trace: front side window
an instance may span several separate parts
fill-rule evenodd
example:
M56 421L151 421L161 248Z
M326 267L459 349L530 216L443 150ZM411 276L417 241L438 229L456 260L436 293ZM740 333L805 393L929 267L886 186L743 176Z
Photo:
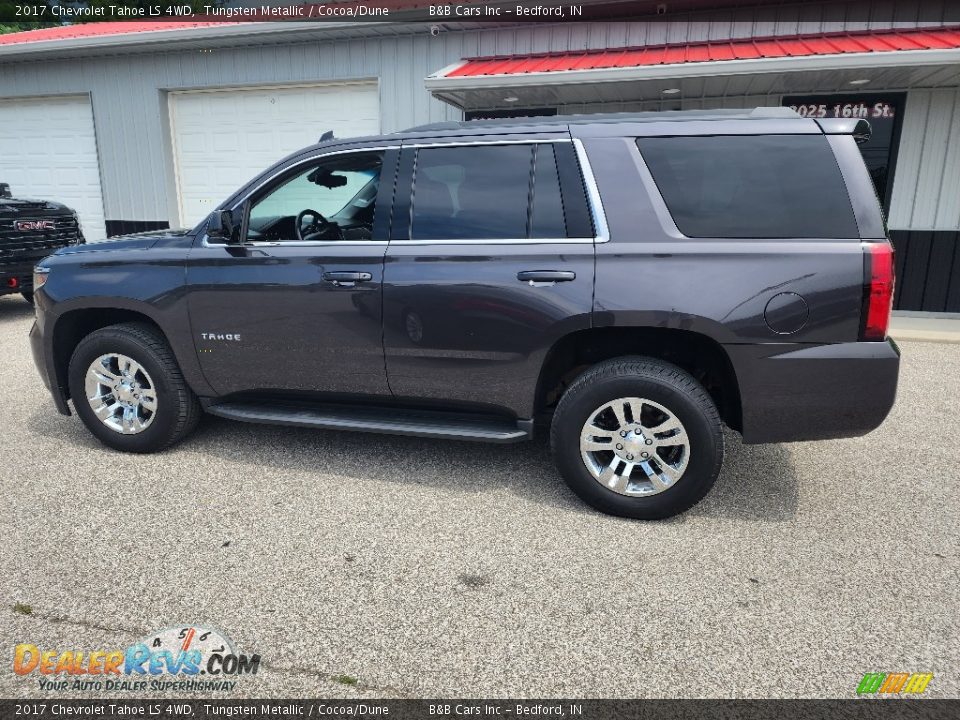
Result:
M286 179L255 201L251 207L247 235L248 240L282 242L315 241L372 240L374 214L382 164L382 152L369 153L348 153L327 158Z
M412 202L411 240L561 238L567 236L556 162L552 144L509 144L503 145L424 148L417 152Z
M704 136L639 138L637 142L641 153L679 230L688 237L705 238L855 238L860 236L844 181L833 152L823 135L771 135L766 136Z

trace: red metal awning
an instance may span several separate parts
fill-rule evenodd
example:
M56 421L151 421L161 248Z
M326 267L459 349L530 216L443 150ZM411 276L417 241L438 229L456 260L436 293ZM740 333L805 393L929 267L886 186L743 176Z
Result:
M38 43L68 39L88 38L115 35L131 35L156 32L180 30L187 28L197 28L225 24L217 21L184 21L162 20L160 21L113 21L84 23L46 27L14 33L0 34L0 45L9 45L29 43Z
M898 31L870 31L760 38L608 49L469 58L438 77L516 76L526 74L609 69L708 62L896 52L901 51L960 49L960 27Z

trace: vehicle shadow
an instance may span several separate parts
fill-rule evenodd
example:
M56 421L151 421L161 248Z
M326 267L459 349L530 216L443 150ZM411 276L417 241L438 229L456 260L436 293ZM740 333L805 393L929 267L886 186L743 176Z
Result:
M530 500L575 513L594 513L567 488L554 467L545 433L540 432L532 442L506 445L430 440L420 438L246 424L205 415L195 434L170 452L199 452L251 467L250 478L264 477L266 468L273 482L292 468L313 470L323 474L440 488L473 495L503 489ZM690 511L666 522L684 522L697 516L783 523L795 516L799 497L797 477L791 457L783 446L744 446L735 433L726 432L726 460L722 476L706 499ZM103 447L85 430L78 418L63 418L47 407L39 407L32 413L29 423L31 430L78 448Z
M728 429L725 433L725 460L721 476L707 497L687 514L678 518L701 516L767 522L783 522L791 520L796 514L799 504L799 480L793 458L784 445L745 445L738 434Z
M19 294L0 296L0 324L19 322L32 318L34 314L33 306L27 303Z
M414 437L246 424L207 415L190 442L192 447L219 455L234 462L243 462L261 468L267 466L282 472L290 468L314 468L323 474L453 490L472 495L503 489L531 500L575 512L584 512L583 505L561 480L553 465L548 444L540 436L530 443L498 444L435 440Z

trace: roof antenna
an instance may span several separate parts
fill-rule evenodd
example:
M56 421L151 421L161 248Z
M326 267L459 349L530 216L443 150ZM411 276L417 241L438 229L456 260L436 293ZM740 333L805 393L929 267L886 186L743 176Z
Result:
M321 143L334 139L334 134L332 130L328 130L322 134L318 142Z

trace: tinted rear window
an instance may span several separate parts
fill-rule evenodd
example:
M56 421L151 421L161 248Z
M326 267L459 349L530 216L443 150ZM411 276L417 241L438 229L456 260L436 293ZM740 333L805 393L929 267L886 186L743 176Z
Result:
M857 238L859 234L843 178L828 142L823 135L717 136L641 138L636 142L679 230L688 237L748 238Z
M415 174L411 236L414 240L459 239L515 239L527 237L529 192L531 179L532 145L502 145L420 149L418 153Z
M552 143L526 144L480 145L420 149L417 154L412 197L411 238L415 240L563 238L568 235L559 169L563 162L563 155L556 152ZM574 167L577 177L576 184L582 192L578 169ZM576 163L571 155L567 161ZM577 188L567 194L574 196ZM587 212L585 203L581 214Z

